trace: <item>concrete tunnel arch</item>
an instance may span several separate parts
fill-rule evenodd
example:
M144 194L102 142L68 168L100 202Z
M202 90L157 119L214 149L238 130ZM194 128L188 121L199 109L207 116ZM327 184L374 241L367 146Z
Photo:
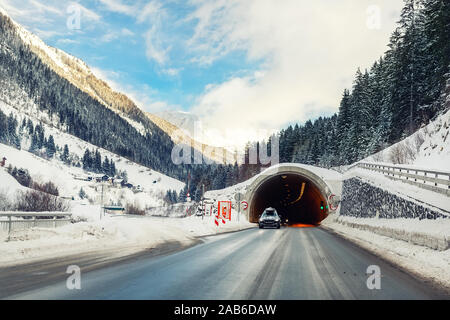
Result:
M283 217L287 219L289 224L312 224L317 225L328 216L329 212L327 199L332 192L326 182L318 175L311 170L303 166L299 166L290 164L286 164L270 168L258 176L250 185L247 189L245 197L248 202L248 216L250 222L256 223L266 207L274 207ZM323 203L323 209L320 207Z

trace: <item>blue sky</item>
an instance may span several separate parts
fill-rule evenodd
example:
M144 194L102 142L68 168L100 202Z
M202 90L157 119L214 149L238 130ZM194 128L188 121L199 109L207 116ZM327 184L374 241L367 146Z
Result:
M82 59L116 89L128 94L140 107L148 111L178 110L191 111L200 117L205 124L222 132L226 130L240 134L231 139L246 140L245 130L279 129L290 123L303 122L311 118L336 112L343 89L351 87L356 67L366 68L385 51L388 39L395 26L402 4L402 0L320 0L314 1L292 0L168 0L164 1L152 0L127 1L123 0L68 1L48 0L0 0L0 5L18 22L42 38L47 44L61 49ZM80 13L80 29L68 28L68 21L76 16Z

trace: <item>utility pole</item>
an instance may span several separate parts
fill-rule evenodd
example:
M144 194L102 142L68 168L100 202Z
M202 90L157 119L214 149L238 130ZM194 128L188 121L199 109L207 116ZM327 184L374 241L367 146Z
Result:
M206 185L202 184L202 221L204 218L205 213L204 198L205 190L205 186Z
M101 188L101 201L100 216L100 220L102 219L103 211L103 207L104 191L104 184L102 181Z

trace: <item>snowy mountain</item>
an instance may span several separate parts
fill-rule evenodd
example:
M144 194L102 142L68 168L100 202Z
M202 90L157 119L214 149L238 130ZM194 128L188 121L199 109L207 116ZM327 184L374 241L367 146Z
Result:
M196 123L198 123L198 119L196 116L186 112L172 111L162 112L155 114L147 113L147 116L158 126L170 136L175 143L180 143L180 142L188 144L208 158L218 163L234 163L237 159L236 155L225 148L214 145L209 145L205 140L200 138L205 136L203 132L198 136L196 135L195 128ZM212 152L207 152L207 150L212 150Z
M36 36L26 30L1 11L0 16L0 100L13 107L20 113L32 115L57 129L74 136L91 144L176 178L185 178L184 168L173 164L170 158L174 144L169 136L149 119L146 114L124 95L113 91L107 83L96 77L84 62L60 50L48 46Z
M105 106L116 112L131 124L143 134L151 131L143 113L132 100L122 93L116 92L104 81L95 74L84 61L69 54L61 50L47 45L37 36L27 30L11 19L20 37L27 46L47 65L60 76L64 78L81 90L85 92Z
M23 42L28 45L33 52L46 64L60 76L64 78L81 90L85 92L102 104L117 113L134 127L142 134L150 133L154 130L153 123L170 136L175 143L179 142L171 133L178 130L180 128L189 132L190 137L193 137L193 133L194 123L199 120L194 116L188 113L176 112L165 112L160 114L173 125L169 125L160 120L160 117L147 112L143 112L133 101L124 94L113 90L106 81L102 80L85 62L61 50L47 45L41 39L18 24L13 22ZM203 149L198 142L186 137L187 140L192 141L191 145L201 153ZM213 155L213 160L219 162L223 160L223 157L219 155Z
M187 131L193 138L194 134L195 123L201 120L197 116L191 113L183 111L164 111L155 113L155 115L166 120L179 128Z

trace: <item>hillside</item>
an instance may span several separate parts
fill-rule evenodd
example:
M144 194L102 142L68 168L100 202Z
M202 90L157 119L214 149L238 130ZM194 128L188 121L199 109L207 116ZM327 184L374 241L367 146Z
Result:
M158 116L144 111L139 107L128 97L124 94L113 90L106 81L99 78L84 61L61 50L47 45L41 39L18 24L14 23L21 38L40 59L61 77L67 80L75 86L105 106L117 113L126 120L144 135L148 132L151 133L155 129L154 124L171 137L174 143L178 143L180 139L173 136L173 132L180 130L176 123L162 119ZM198 142L186 136L183 141L190 141L191 145L199 152L204 152L200 142ZM224 161L222 156L213 154L212 159L218 162ZM183 123L180 128L184 128Z
M184 187L184 183L122 157L84 141L74 136L62 131L49 120L49 116L44 112L38 112L37 106L31 103L24 109L20 104L18 109L0 100L0 110L7 113L16 118L18 123L26 122L44 128L44 139L48 141L50 136L54 137L54 141L57 149L53 155L49 157L45 148L31 152L32 138L22 127L16 131L22 136L20 149L0 143L0 158L7 157L6 166L11 166L27 170L34 181L41 183L51 181L58 187L60 195L66 198L72 198L76 200L74 205L80 200L79 193L82 187L86 195L85 202L99 204L101 199L101 184L94 181L83 181L87 176L96 177L100 174L86 170L80 166L85 150L98 150L103 159L107 158L114 162L117 172L126 172L128 182L135 187L140 186L139 190L106 184L104 204L117 204L124 205L137 202L142 208L160 206L164 204L163 198L168 190L174 190L178 192ZM16 191L25 187L17 187L17 182L13 185L5 183L2 178L2 186L0 192L6 192L5 187L7 187L8 199L13 200L16 195ZM62 160L63 151L61 146L68 145L69 154L67 162ZM2 170L9 180L16 181Z
M238 160L236 156L224 148L215 146L211 146L207 144L193 139L191 134L188 130L181 127L175 125L171 122L163 118L151 113L146 113L149 118L159 127L170 136L175 144L177 144L181 142L189 145L209 159L210 159L218 163L233 163ZM208 152L209 149L212 152Z
M107 84L96 78L82 61L53 48L46 46L43 42L14 22L2 11L0 15L0 99L21 112L41 113L52 126L94 145L171 176L180 178L185 176L185 169L173 164L170 157L174 145L170 137L156 125L126 97L112 91Z

